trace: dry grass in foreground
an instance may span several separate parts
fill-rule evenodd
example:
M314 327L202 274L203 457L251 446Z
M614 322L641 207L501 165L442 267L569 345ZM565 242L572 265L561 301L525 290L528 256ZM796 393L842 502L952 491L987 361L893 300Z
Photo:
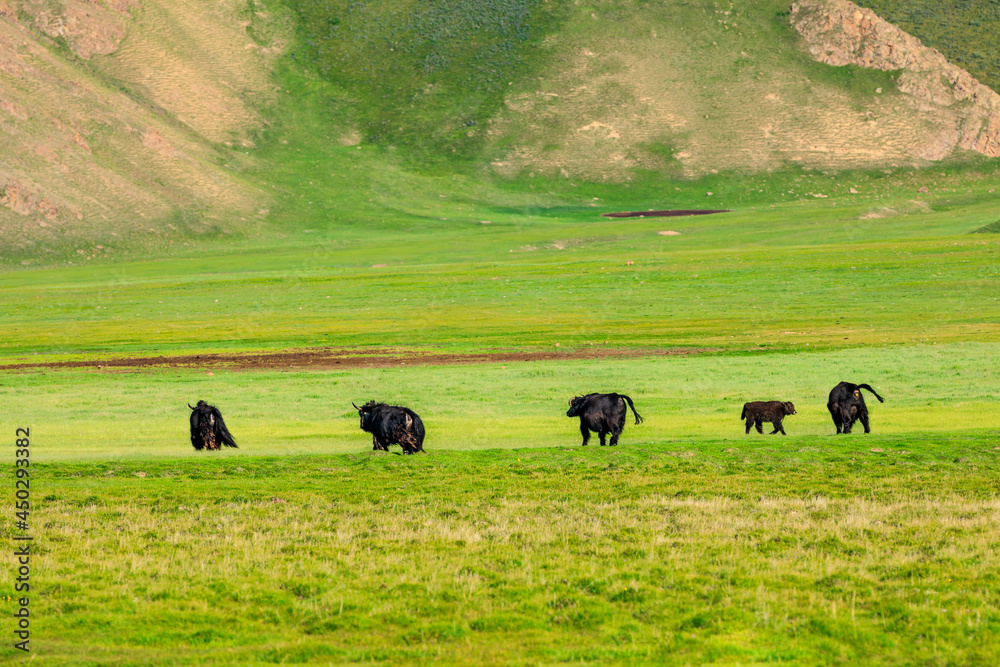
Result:
M455 663L580 661L673 664L791 662L986 664L996 661L1000 623L995 590L1000 532L996 450L975 435L939 440L908 438L873 456L860 437L793 453L761 448L737 452L710 444L682 452L671 446L436 453L409 458L373 454L272 458L253 457L40 466L34 473L50 493L39 506L38 630L41 649L55 663L195 664L202 661L289 662L446 660Z

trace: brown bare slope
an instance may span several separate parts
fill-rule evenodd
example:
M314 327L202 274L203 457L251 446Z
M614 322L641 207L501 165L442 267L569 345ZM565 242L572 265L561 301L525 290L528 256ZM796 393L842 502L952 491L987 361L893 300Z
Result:
M833 66L856 65L861 67L888 71L900 70L896 88L913 100L912 104L937 114L948 131L939 136L947 142L938 146L937 151L945 155L956 147L978 152L991 157L1000 157L1000 95L978 81L966 71L948 62L938 50L923 46L919 40L880 18L871 9L863 9L848 0L801 0L791 5L791 23L808 43L810 52L815 59Z
M106 252L130 234L157 235L180 230L194 233L224 229L235 220L252 218L266 203L265 196L222 169L218 143L247 144L249 132L262 121L252 109L275 94L268 83L269 66L282 43L264 49L246 34L248 4L227 0L205 3L172 0L0 1L0 248L22 254L28 249L43 253L57 245L75 244L89 256L99 244Z
M897 88L890 74L860 74L851 80L814 62L816 50L826 53L822 30L809 29L804 37L790 27L790 19L801 31L807 4L812 21L842 13L847 0L807 0L787 17L788 4L767 2L694 3L652 3L626 11L623 3L610 2L593 5L547 42L552 66L535 80L512 86L505 110L496 117L488 130L495 147L507 147L492 167L499 174L531 172L577 179L623 181L635 167L689 178L724 169L759 171L794 164L827 170L905 165L926 166L966 148L995 156L996 117L990 91L942 58L921 57L921 72L907 69ZM897 29L866 31L864 39L880 42L876 49L914 51L914 39ZM840 58L823 62L869 67L862 58ZM948 79L947 91L935 89L935 77ZM921 85L932 89L931 99L915 92Z

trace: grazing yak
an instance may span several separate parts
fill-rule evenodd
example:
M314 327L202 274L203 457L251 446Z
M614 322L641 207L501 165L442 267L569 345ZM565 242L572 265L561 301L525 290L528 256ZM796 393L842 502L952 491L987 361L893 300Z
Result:
M229 432L217 407L209 405L204 401L199 400L195 407L188 405L192 412L190 419L191 442L196 450L206 449L211 450L218 450L224 444L230 447L238 448L233 436Z
M768 422L772 424L774 429L770 434L780 433L786 435L781 422L785 416L797 414L792 402L768 401L746 402L743 407L740 419L746 419L746 433L749 434L751 427L755 426L758 433L763 433L762 422Z
M860 390L864 389L871 392L880 402L885 402L869 384L857 384L846 382L840 382L830 393L827 406L837 429L837 433L849 434L855 421L860 420L864 428L864 433L870 433L868 410Z
M400 444L405 455L423 451L425 432L424 426L419 416L408 408L370 401L361 407L351 404L359 411L361 429L372 434L373 440L373 450L387 451L390 444Z
M631 408L635 418L635 424L641 423L643 419L635 410L632 400L629 396L612 393L608 394L592 393L587 395L575 397L569 401L570 408L566 413L568 417L580 416L580 428L583 438L582 446L587 446L591 431L599 432L601 446L606 446L605 437L609 433L613 434L609 445L616 446L625 424L628 410L626 404Z

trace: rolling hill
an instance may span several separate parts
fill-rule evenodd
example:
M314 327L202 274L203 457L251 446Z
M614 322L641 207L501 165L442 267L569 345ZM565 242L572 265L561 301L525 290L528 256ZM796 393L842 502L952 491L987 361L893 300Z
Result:
M259 186L239 177L239 172L253 159L244 152L253 145L251 135L266 123L259 110L277 95L268 70L283 46L279 37L272 46L262 46L250 36L249 27L267 22L255 14L251 21L246 3L143 2L112 0L105 2L0 2L0 199L4 249L22 255L42 255L86 242L89 253L112 253L121 246L146 246L161 239L209 233L214 235L253 224L269 201Z
M460 172L479 198L514 192L537 201L535 178L584 185L688 181L726 173L737 175L801 169L819 171L921 169L944 162L973 163L1000 155L1000 96L932 48L846 0L739 2L553 3L530 0L454 2L263 0L201 4L179 0L1 1L0 13L0 222L5 262L83 261L174 244L201 244L311 227L298 205L314 185L319 199L338 202L341 221L379 215L370 185L392 172L397 180L417 183L427 174ZM420 185L398 197L398 225L413 219L403 202L423 196ZM957 60L961 45L951 41L949 53ZM908 17L903 6L881 8Z

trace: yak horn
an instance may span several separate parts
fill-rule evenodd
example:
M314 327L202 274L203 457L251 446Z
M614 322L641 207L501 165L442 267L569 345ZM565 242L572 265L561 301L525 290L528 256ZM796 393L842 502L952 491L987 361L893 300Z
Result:
M356 409L360 411L361 409L352 402L352 406Z
M189 404L188 403L188 407L192 410L196 409L195 408Z

